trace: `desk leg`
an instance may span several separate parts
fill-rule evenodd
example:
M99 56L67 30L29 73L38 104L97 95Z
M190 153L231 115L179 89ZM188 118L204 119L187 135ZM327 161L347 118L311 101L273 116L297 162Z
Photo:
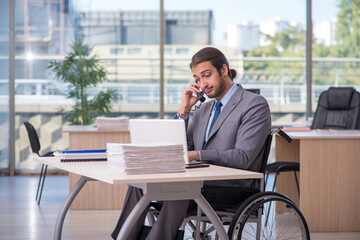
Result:
M117 238L117 240L127 239L131 229L132 229L132 227L139 218L141 214L142 214L149 204L151 202L147 195L145 194L139 201L135 206L129 215L121 228L121 229Z
M215 212L209 204L201 194L198 198L194 199L195 201L202 210L206 215L209 219L213 225L216 231L220 238L220 239L224 240L229 239L223 226L220 220Z
M54 236L54 240L61 240L61 237L64 220L70 206L73 201L76 197L77 195L86 183L88 181L93 181L93 179L82 176L81 176L77 183L74 186L74 187L69 194L65 200L61 208L56 222Z
M147 207L151 200L177 200L194 199L197 204L210 220L217 232L221 240L225 240L229 239L223 226L220 220L215 212L206 200L201 194L202 182L177 182L173 183L161 183L135 184L131 185L143 189L145 194L143 196L133 209L128 217L124 223L118 236L117 240L127 239L130 232L131 228L143 212Z

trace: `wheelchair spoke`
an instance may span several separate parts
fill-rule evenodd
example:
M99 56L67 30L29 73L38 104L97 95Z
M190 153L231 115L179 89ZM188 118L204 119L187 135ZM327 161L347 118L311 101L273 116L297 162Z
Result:
M299 224L296 223L294 223L290 226L286 227L286 230L284 225L283 230L279 231L281 233L283 234L279 234L279 238L283 236L287 236L285 235L292 229L297 228L295 227ZM294 236L294 234L299 234L299 232L300 228L297 229L297 230L290 235L287 239L292 238L290 237Z
M249 230L245 230L242 232L247 233L252 237L256 237L256 231L254 227L253 227L249 224L251 226L248 226L252 229L249 229L253 231L251 233Z

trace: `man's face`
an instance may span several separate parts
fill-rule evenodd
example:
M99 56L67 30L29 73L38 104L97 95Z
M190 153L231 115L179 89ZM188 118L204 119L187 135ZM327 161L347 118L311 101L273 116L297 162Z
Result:
M200 63L192 68L193 78L194 76L195 81L200 87L205 94L210 98L215 98L219 101L225 94L227 89L226 88L226 81L224 77L224 72L226 76L226 74L224 71L224 65L221 71L222 75L220 75L215 67L208 61ZM227 71L226 66L225 69Z

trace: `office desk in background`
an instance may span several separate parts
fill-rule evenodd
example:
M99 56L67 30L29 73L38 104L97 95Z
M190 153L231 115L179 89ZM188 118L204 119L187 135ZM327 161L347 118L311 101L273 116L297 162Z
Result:
M275 128L281 128L285 126L299 127L306 126L310 127L312 123L313 122L307 121L305 122L272 122L272 126L270 127Z
M142 188L144 192L144 196L134 208L124 225L117 239L125 239L130 230L133 223L140 215L151 200L171 200L194 199L213 224L221 239L228 239L224 228L222 224L214 211L201 194L201 189L204 181L211 180L250 179L263 179L263 174L255 172L248 171L211 165L210 167L202 168L187 169L185 172L171 173L127 175L110 171L107 166L107 162L79 162L61 163L60 160L50 157L34 157L35 161L73 173L77 174L81 176L69 194L60 210L55 227L54 239L60 240L64 218L73 199L77 198L77 195L87 182L94 180L116 185L121 184L126 184Z
M71 205L71 209L82 210L97 210L122 209L122 207L127 189L127 185L121 184L114 185L98 181L90 182L85 186ZM83 126L79 125L77 126L68 126L64 131L65 133L69 133L69 150L100 149L106 149L106 143L130 143L130 135L129 131L111 130L97 130L97 128L93 126ZM79 175L69 172L69 187L70 192L80 177Z
M360 196L359 192L360 186L360 131L345 131L333 131L319 132L315 131L307 132L287 132L288 135L292 137L293 141L290 144L283 140L280 136L276 136L276 161L291 161L300 162L300 199L299 206L301 211L304 215L309 226L310 232L343 231L360 231ZM299 198L297 192L293 173L281 173L276 184L276 191L284 194L290 197L294 202L298 202Z

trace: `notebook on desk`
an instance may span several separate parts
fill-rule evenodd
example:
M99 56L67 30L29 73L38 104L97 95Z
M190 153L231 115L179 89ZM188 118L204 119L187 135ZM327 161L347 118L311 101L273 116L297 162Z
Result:
M187 146L186 134L185 123L183 120L171 119L130 119L129 124L131 143L140 144L146 143L163 142L167 142L177 144L182 144L184 148L184 155L185 163L188 163Z
M99 161L107 161L107 158L106 149L95 149L91 150L80 150L58 151L54 152L54 157L60 159L60 162L78 162Z

